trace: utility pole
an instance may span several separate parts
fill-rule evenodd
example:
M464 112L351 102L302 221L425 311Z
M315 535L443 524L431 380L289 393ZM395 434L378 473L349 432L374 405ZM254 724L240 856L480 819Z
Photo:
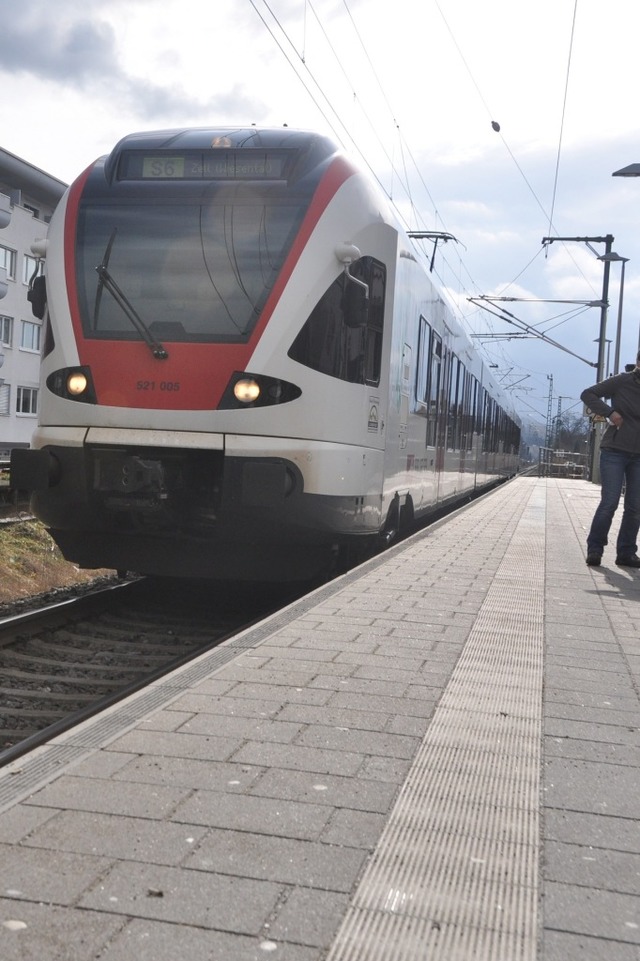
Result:
M547 412L546 429L545 446L549 449L552 445L552 412L553 390L553 375L548 374L547 378L549 382L549 388Z
M542 239L543 246L557 241L564 242L578 242L585 243L589 248L604 264L602 295L600 305L601 310L598 343L597 382L604 380L605 372L606 335L610 266L610 258L614 237L610 234L597 237L547 237ZM593 483L600 483L599 459L600 441L602 431L600 424L592 423L592 432L590 476ZM600 256L591 245L595 243L605 244L605 254Z
M586 244L604 264L602 295L600 305L601 309L598 345L597 383L605 378L605 364L606 334L610 269L610 260L606 259L611 253L614 237L608 234L600 237L546 237L542 239L542 245L549 245L555 241L566 242L581 242ZM598 255L591 245L595 243L605 243L605 255Z

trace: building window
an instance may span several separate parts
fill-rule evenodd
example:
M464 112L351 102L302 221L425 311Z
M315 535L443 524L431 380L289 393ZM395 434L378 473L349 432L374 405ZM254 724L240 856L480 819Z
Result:
M18 414L37 415L38 388L17 387L17 396L16 411Z
M5 268L6 270L8 279L15 280L16 268L16 252L6 247L0 246L0 268Z
M0 345L8 347L12 347L13 322L13 318L5 315L0 315Z
M29 285L33 276L38 276L43 274L43 261L34 257L26 254L23 261L23 283Z
M41 325L28 321L22 321L21 326L21 349L38 352L40 348Z
M0 385L0 416L10 416L10 384L4 383Z

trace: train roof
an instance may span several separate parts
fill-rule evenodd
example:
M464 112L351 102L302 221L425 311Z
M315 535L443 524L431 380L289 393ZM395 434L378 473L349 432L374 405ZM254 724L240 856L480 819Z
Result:
M221 127L184 128L137 132L131 133L120 140L114 149L139 149L171 147L198 149L205 149L218 147L271 149L304 147L312 143L325 142L329 152L334 153L338 147L329 137L310 131L284 127L274 128L225 126Z
M236 127L221 127L183 128L136 132L130 134L121 139L112 150L105 162L108 171L114 168L123 151L176 149L185 150L236 149L251 150L298 150L313 154L317 162L341 151L336 143L324 135L309 131L283 127L278 128Z

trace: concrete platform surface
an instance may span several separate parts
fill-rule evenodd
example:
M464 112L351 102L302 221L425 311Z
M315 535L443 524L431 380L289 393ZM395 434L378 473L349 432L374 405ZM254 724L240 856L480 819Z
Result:
M610 546L600 569L585 566L585 538L600 490L584 481L520 477L265 621L152 686L0 771L0 960L9 961L259 961L640 961L640 571L618 568Z

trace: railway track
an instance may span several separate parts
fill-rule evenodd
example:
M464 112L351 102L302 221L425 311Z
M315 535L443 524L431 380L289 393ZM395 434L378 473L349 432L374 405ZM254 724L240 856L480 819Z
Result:
M291 599L273 588L255 591L249 601L245 592L227 585L172 584L141 579L0 622L0 766L76 724L210 648Z
M57 602L35 611L0 620L0 766L118 701L302 595L306 588L271 584L261 586L215 582L167 581L141 578L131 582L111 582L100 590ZM461 505L447 506L414 531L442 520ZM477 496L492 496L486 490Z

